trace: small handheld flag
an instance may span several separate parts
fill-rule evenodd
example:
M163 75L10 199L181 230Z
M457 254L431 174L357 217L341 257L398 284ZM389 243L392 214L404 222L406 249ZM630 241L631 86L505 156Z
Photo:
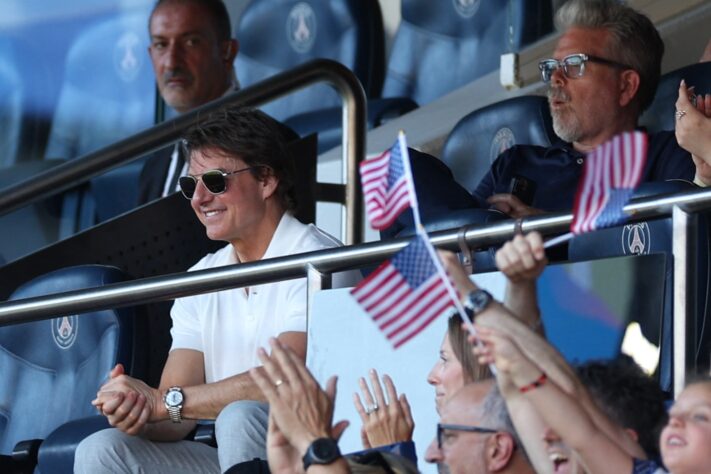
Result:
M378 157L363 161L360 165L360 170L367 216L373 228L377 230L385 229L391 225L402 211L412 206L414 212L417 207L411 182L409 167L409 156L404 134L401 132L393 146Z
M626 221L627 217L623 210L641 180L647 158L648 138L644 132L624 132L599 146L587 155L583 175L578 185L573 212L574 216L571 225L571 234L566 234L547 241L545 247L549 247L567 240L574 234L579 234L620 224Z
M432 259L431 253L427 247L426 234L418 234L411 243L400 251L390 260L385 262L350 292L359 304L371 317L396 349L423 330L435 319L446 310L455 305L447 285Z
M588 155L582 179L579 185L575 201L573 221L571 225L571 231L576 234L616 225L625 221L627 217L623 210L641 179L647 155L647 135L642 132L626 132L599 146Z

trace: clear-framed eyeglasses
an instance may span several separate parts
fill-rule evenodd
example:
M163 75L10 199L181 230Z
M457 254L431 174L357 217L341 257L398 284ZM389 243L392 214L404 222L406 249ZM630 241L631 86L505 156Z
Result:
M632 67L618 62L595 56L582 53L577 53L565 57L561 60L552 59L545 59L540 61L538 66L541 73L543 82L549 83L555 70L561 68L567 78L574 79L582 77L585 72L585 66L587 62L593 62L610 66L622 69L633 69Z

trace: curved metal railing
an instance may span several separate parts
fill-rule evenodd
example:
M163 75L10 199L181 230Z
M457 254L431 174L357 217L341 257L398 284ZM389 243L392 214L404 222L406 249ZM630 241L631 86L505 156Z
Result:
M192 272L153 277L96 288L0 303L0 326L95 310L132 305L233 288L303 277L308 277L309 306L316 291L330 287L330 275L335 272L356 268L379 262L396 252L408 243L408 237L393 240L356 245ZM701 189L667 196L646 198L625 206L625 211L635 220L673 215L674 293L674 386L676 391L683 387L686 373L694 367L695 362L692 332L694 317L692 302L696 300L695 248L698 223L697 212L711 208L711 189ZM517 222L509 220L483 226L471 226L463 231L456 229L432 233L432 242L435 246L455 250L459 249L459 237L461 233L471 249L500 243L511 238L519 226ZM572 214L557 213L523 220L520 226L525 232L536 230L545 235L567 231L572 221Z
M4 214L70 188L111 169L134 160L179 138L183 131L199 122L206 114L237 106L258 106L317 83L325 82L334 87L342 99L343 155L345 191L345 242L350 244L362 241L362 201L359 197L358 163L363 159L365 152L366 128L366 97L360 82L350 70L338 62L325 59L317 59L271 77L125 139L57 166L23 181L0 190L0 215Z

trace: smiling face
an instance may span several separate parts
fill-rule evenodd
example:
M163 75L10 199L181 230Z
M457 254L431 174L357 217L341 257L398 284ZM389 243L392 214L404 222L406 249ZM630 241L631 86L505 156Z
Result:
M605 141L621 130L613 130L618 125L611 119L620 113L619 96L620 69L604 64L588 61L582 77L568 78L560 67L552 74L548 96L554 128L557 135L567 142L576 143L583 143L590 146L595 146ZM553 58L560 60L572 54L582 53L613 60L606 51L606 46L609 39L609 32L603 29L571 27L559 39Z
M192 208L201 222L205 226L207 235L210 239L230 242L237 247L243 242L264 240L264 228L268 214L268 201L273 198L278 181L271 175L260 181L250 172L243 172L226 177L226 190L223 194L214 195L207 190L200 180L197 185L191 203ZM210 170L218 169L227 172L243 169L248 166L243 160L227 156L219 150L207 148L193 151L190 158L189 174L197 177Z
M445 336L440 349L440 355L439 359L428 374L427 381L435 387L435 400L438 413L440 413L442 408L450 396L464 386L464 380L462 366L460 362L456 357L452 349L448 334Z
M150 21L150 31L151 41L149 51L160 93L166 103L181 113L185 112L221 96L229 87L232 75L232 64L236 51L236 42L219 40L214 26L210 21L210 15L196 2L174 2L161 4L153 14Z
M675 474L682 474L705 473L711 472L711 397L711 382L704 382L690 385L682 392L669 413L669 420L660 437L660 447L663 461L669 470Z

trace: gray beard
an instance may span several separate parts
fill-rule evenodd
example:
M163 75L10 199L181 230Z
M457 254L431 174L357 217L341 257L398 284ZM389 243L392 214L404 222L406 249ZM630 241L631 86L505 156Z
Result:
M568 123L563 123L557 112L552 113L553 127L555 134L563 140L570 143L577 142L581 137L580 124L577 117L572 116Z

